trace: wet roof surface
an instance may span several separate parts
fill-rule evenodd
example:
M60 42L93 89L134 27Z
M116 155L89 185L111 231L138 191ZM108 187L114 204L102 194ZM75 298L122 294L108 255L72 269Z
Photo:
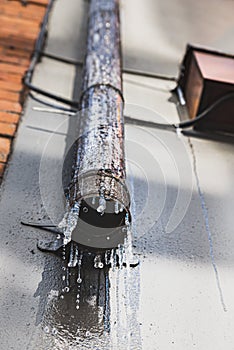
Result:
M135 269L109 272L107 279L105 271L92 269L88 262L83 267L82 302L78 313L74 308L74 294L65 296L65 300L57 298L62 282L61 260L54 256L41 253L36 248L36 239L47 238L49 233L20 225L21 218L37 220L44 219L45 211L55 220L59 218L61 198L58 185L61 181L61 170L66 149L74 135L76 120L60 114L34 110L35 106L44 108L45 106L28 98L15 143L13 155L1 189L0 213L1 219L0 272L1 279L0 300L0 326L2 347L8 349L144 349L228 349L233 349L234 306L233 299L234 286L233 189L233 143L227 141L189 138L168 131L126 125L126 156L128 164L129 186L132 190L132 210L135 222L133 249L141 264ZM207 0L203 2L185 1L140 1L123 1L121 7L123 55L124 66L176 76L187 42L199 43L228 51L232 49L233 41L232 1ZM174 82L124 75L124 94L126 102L125 114L148 120L170 122L178 121L177 107L170 91L174 86ZM87 2L71 0L57 0L50 21L47 50L52 53L79 60L84 59ZM73 94L73 86L81 83L81 69L45 58L36 69L33 83L70 98L79 98ZM107 320L111 331L104 333ZM104 309L108 318L104 320L101 315Z

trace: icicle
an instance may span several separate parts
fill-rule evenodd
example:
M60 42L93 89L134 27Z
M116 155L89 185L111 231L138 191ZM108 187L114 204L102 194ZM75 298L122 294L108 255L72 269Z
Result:
M99 200L99 205L97 209L97 212L102 214L102 212L103 214L106 208L106 200L104 198L100 197Z
M83 251L82 253L81 251L78 259L77 267L78 265L78 273L77 278L78 288L76 298L76 309L78 310L80 307L80 289L82 281L81 274L81 268L83 255Z
M108 266L110 263L110 251L106 250L108 251L105 251L105 258L104 256L105 261L105 265Z
M67 294L70 290L70 283L69 278L70 274L70 270L68 267L66 270L66 285L64 289L64 290Z
M123 245L119 244L118 247L118 256L119 268L122 269L123 267Z
M129 268L130 266L134 266L138 265L139 261L134 255L133 253L132 246L132 233L130 227L130 225L127 229L127 236L125 237L124 246L124 262L126 263L126 267Z
M119 208L119 204L117 200L115 203L115 214L119 214L119 210L120 212Z
M63 239L64 245L67 245L71 240L71 236L74 229L77 225L79 217L80 203L78 202L76 202L70 209L68 213L66 213L63 220L61 222L59 225L59 227L63 229L64 237L64 241ZM64 218L65 219L66 222L64 224Z
M70 250L70 254L69 258L68 267L73 267L74 263L74 244L75 243L71 242Z
M103 181L100 185L100 195L99 202L97 210L97 212L101 214L102 215L103 215L106 208L106 204L105 195L104 196L105 192L105 185Z
M73 266L71 267L76 267L76 266L78 263L78 258L79 252L78 247L75 243L75 254L73 262Z
M101 260L101 254L100 256L99 254L95 256L94 261L94 268L98 268L102 269L104 265L103 264Z
M116 268L117 264L116 254L116 251L117 250L113 249L111 251L110 260L110 264L113 272Z
M83 252L80 252L80 255L78 261L78 273L77 282L79 285L82 281L81 276L81 269L83 254Z

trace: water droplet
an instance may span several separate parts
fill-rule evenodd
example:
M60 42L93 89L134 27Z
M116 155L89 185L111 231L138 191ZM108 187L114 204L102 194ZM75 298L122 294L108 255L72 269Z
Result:
M64 245L67 245L69 241L68 238L64 238L63 243L64 241Z
M44 327L44 332L48 334L49 332L50 334L50 328L47 326Z
M67 285L64 289L64 290L67 294L70 290L70 289Z
M58 333L58 330L55 328L53 328L51 332L54 336L55 335Z
M83 210L84 213L88 213L88 208L86 207L84 207Z
M78 285L79 284L82 283L82 279L79 277L77 280Z
M93 38L94 43L98 43L100 39L100 35L98 33L94 33Z

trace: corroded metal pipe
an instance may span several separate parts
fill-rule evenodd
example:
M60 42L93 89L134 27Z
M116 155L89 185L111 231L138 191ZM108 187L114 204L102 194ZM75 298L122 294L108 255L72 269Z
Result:
M84 67L84 76L81 100L80 120L75 169L70 189L70 207L74 206L74 203L79 203L79 220L72 234L72 240L83 245L98 248L112 248L124 242L126 231L126 224L130 219L129 209L130 205L130 199L126 184L126 176L124 150L124 130L122 84L121 67L120 28L119 13L119 0L90 0L87 52Z

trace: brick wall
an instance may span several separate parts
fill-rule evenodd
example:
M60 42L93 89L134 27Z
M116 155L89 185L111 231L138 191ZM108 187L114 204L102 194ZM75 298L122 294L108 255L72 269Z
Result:
M23 92L22 78L29 65L35 42L40 30L40 25L44 16L48 0L19 1L15 0L0 0L0 21L1 25L0 34L0 181L1 181L11 151L13 139L15 135L22 111L22 90Z

